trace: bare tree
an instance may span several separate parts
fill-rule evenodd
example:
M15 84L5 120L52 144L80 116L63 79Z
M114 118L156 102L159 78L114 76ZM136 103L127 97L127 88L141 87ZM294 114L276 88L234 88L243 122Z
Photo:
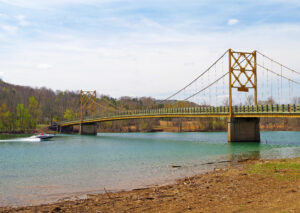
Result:
M250 106L248 105L254 105L254 99L253 95L249 95L249 97L248 95L245 102L245 106L246 105Z
M276 103L272 96L268 98L267 103L268 104L276 104Z
M292 104L300 104L300 97L294 97L292 100Z
M223 106L229 106L229 99L228 98L224 98L222 102Z

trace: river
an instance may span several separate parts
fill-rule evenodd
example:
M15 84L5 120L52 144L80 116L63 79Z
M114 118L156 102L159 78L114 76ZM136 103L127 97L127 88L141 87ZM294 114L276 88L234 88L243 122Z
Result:
M33 205L65 199L84 198L86 194L100 193L105 191L112 191L127 190L140 187L146 187L152 185L169 183L179 178L211 170L217 167L222 167L230 161L237 161L244 158L261 158L266 159L300 157L300 132L278 132L261 132L262 143L237 143L227 144L227 132L196 133L100 133L96 136L62 135L58 135L50 141L31 140L29 137L4 139L0 139L0 206L12 206Z

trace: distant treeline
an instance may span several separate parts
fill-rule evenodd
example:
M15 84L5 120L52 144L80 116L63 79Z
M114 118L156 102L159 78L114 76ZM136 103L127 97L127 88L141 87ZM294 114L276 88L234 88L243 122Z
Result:
M61 120L63 117L66 110L67 109L74 111L79 108L79 95L75 92L67 92L58 91L54 92L53 90L45 88L34 88L23 86L19 86L6 83L0 80L0 131L5 132L24 131L30 129L35 129L38 124L48 124L55 120Z
M36 128L38 124L50 124L54 121L71 120L79 118L80 100L80 91L54 91L45 87L39 88L35 88L10 84L0 80L0 132L7 132L24 131ZM196 105L188 102L179 102L169 101L164 104L160 104L159 101L149 97L134 98L128 97L122 97L117 99L104 95L102 95L97 98L97 103L101 104L97 108L97 114L126 110L165 107L171 106L173 104L179 107L188 107L194 106ZM121 126L127 125L131 125L133 121L121 121L112 123L108 122L102 125L106 129L111 129L121 130ZM137 129L146 130L150 130L152 127L158 120L156 119L151 122L137 121L133 123L141 127ZM90 113L86 112L83 114L87 115Z
M80 91L55 91L45 88L34 88L23 86L19 86L7 83L0 80L0 132L10 132L25 131L35 129L38 124L50 124L54 121L71 120L79 118L80 100ZM166 119L158 119L118 121L101 123L98 127L103 131L153 131L160 130L164 131L170 129L170 131L207 131L212 130L219 131L226 130L226 119L218 118L184 119L172 118ZM172 100L164 102L148 97L135 98L129 97L122 97L118 99L110 97L106 95L97 96L97 114L127 110L140 109L151 109L165 107L193 107L198 105L185 101L178 101ZM287 127L288 119L262 119L262 124L271 128L285 124ZM275 102L271 97L267 100L259 104L274 104ZM246 101L245 105L253 103L253 96L249 96ZM295 98L292 102L300 103L300 98ZM84 112L84 115L89 115L89 112ZM224 101L224 105L228 104ZM295 126L299 126L297 122ZM271 121L272 125L269 125Z

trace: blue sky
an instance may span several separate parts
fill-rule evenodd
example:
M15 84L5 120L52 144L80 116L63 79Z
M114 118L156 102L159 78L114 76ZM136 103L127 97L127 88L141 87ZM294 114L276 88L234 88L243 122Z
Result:
M97 89L98 92L117 97L122 95L164 97L180 87L197 75L228 48L250 51L257 49L300 71L300 1L268 0L263 1L211 0L162 1L128 0L121 1L115 0L46 0L42 1L34 0L0 0L0 76L6 81L22 85L41 86L64 90Z

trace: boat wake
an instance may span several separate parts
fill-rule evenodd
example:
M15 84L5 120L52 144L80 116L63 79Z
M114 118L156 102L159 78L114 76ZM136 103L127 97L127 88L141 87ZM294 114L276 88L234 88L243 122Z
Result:
M0 144L2 142L8 143L6 142L34 142L32 143L37 142L41 142L41 140L42 139L38 138L31 136L32 137L20 138L16 138L8 139L0 140Z

